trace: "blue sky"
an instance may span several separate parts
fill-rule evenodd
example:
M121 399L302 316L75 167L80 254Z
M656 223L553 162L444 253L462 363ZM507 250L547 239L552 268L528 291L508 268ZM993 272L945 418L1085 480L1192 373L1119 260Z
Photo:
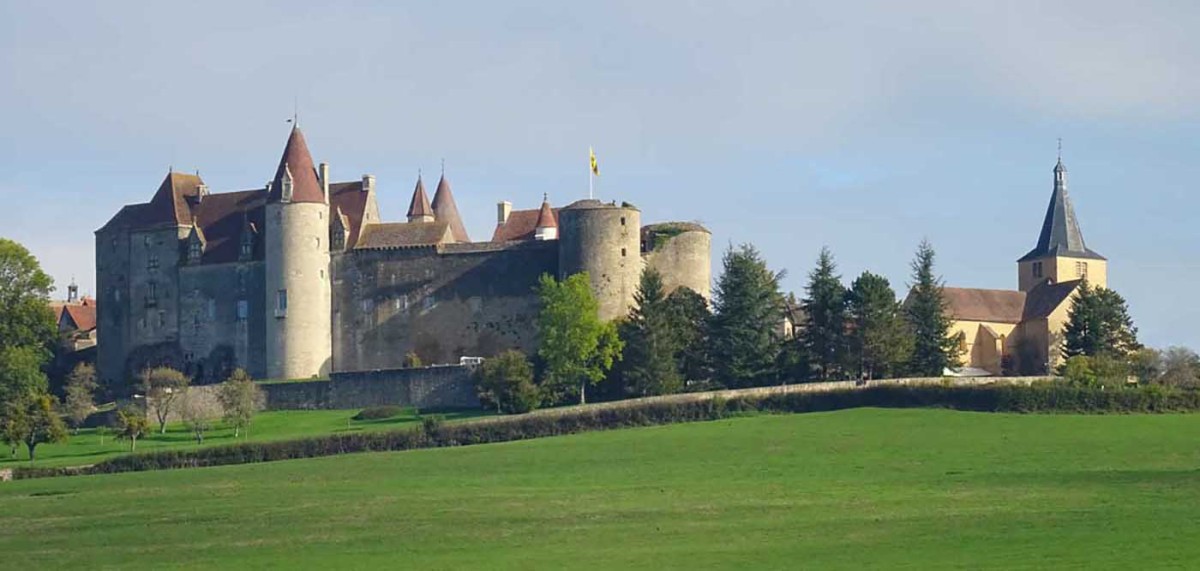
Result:
M636 203L647 220L699 220L714 231L714 264L728 243L752 242L775 268L788 270L785 288L798 292L822 245L832 248L846 282L866 269L883 274L903 293L912 252L922 237L933 241L947 285L1016 288L1015 260L1033 246L1050 193L1057 138L1062 137L1071 193L1089 246L1110 258L1110 285L1127 298L1144 343L1200 347L1200 308L1193 293L1200 282L1200 233L1192 221L1200 207L1200 128L1200 4L1185 2L620 2L460 2L416 3L207 2L192 8L166 3L55 4L0 1L0 199L0 234L26 243L63 289L73 274L86 292L93 289L93 233L123 204L147 201L169 167L201 173L213 191L257 188L272 176L296 100L315 159L330 162L337 181L377 174L384 218L401 219L419 168L434 182L442 158L473 239L489 238L498 199L535 208L544 192L558 205L587 195L587 148L594 145L601 163L598 196Z

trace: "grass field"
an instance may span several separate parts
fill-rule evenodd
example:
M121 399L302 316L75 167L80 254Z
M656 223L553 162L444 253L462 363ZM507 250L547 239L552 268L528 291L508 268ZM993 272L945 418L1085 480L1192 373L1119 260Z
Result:
M378 420L356 421L351 418L360 411L356 410L283 411L262 412L254 417L249 434L249 441L269 441L327 434L399 428L418 421L419 417L411 410L397 417ZM94 429L83 429L78 435L72 434L67 443L42 445L37 448L36 466L67 466L93 464L107 458L129 453L129 442L115 440L111 433L102 436ZM152 431L137 442L137 452L144 452L169 448L198 448L193 436L182 423L168 424L166 434L159 434L157 423L152 423ZM235 440L231 429L218 422L205 436L204 446L208 446L248 441L245 434ZM0 468L31 465L25 448L21 447L15 457L9 457L7 448L0 450ZM481 413L451 413L442 415L448 420L477 416Z
M1113 416L1014 415L925 410L859 409L829 413L751 417L460 448L357 455L217 468L21 481L0 485L0 553L20 559L22 568L106 567L129 568L335 567L340 568L718 568L933 567L1118 568L1187 567L1200 560L1199 415Z

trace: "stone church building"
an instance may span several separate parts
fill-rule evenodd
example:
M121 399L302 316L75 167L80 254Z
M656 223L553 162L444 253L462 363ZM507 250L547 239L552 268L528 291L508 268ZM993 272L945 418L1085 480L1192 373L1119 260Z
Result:
M315 164L300 128L293 127L271 182L264 187L232 192L212 193L199 175L169 172L148 202L124 206L95 235L97 297L98 373L102 382L119 387L146 366L165 364L184 370L201 382L221 380L236 366L261 379L312 378L339 372L399 368L408 353L416 353L425 364L458 363L461 357L488 357L508 348L536 351L535 322L539 304L533 289L542 273L561 277L588 271L603 319L613 319L627 313L644 267L659 269L668 288L688 287L708 298L710 291L710 233L698 224L677 222L642 226L640 211L631 204L583 200L555 209L544 199L540 208L514 211L510 202L498 203L496 228L489 241L472 242L461 219L449 183L443 174L430 201L419 178L404 222L384 222L377 204L378 188L373 175L346 182L332 182L328 163Z
M953 333L960 334L961 361L965 367L993 374L1044 374L1060 364L1062 335L1076 291L1085 279L1090 286L1107 287L1107 259L1086 246L1067 189L1067 171L1060 158L1054 169L1054 186L1036 246L1017 261L1018 290L1003 290L945 287L944 293L953 322Z

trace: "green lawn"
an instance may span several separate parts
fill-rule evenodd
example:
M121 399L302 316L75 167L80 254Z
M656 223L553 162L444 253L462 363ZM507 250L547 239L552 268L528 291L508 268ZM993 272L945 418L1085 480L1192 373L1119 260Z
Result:
M692 568L1120 568L1189 567L1200 561L1200 456L1197 449L1200 415L1118 416L1014 415L925 410L860 409L829 413L752 417L452 449L358 455L229 467L36 480L0 484L0 552L27 568L225 568L246 567L464 569L598 568L629 569Z
M394 418L366 421L355 421L351 419L359 410L286 411L263 412L255 416L249 431L249 441L263 441L287 439L326 434L399 428L418 421L419 417L411 410ZM36 466L67 466L92 464L107 458L129 453L129 442L115 440L111 433L102 436L93 429L84 429L77 435L72 435L66 443L42 445L37 448ZM156 423L152 423L151 433L138 440L137 451L142 452L167 448L198 448L193 435L182 423L168 424L166 434L160 434ZM231 429L217 421L214 429L206 433L204 446L227 444L247 441L246 434L235 440ZM15 457L9 458L7 448L0 449L0 468L31 465L25 448L21 447ZM477 416L482 413L451 413L442 415L449 420Z

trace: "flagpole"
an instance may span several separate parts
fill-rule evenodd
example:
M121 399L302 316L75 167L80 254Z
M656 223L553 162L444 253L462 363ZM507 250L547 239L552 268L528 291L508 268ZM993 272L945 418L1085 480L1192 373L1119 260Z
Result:
M588 174L589 172L589 199L593 199L594 187L594 175L589 164Z

